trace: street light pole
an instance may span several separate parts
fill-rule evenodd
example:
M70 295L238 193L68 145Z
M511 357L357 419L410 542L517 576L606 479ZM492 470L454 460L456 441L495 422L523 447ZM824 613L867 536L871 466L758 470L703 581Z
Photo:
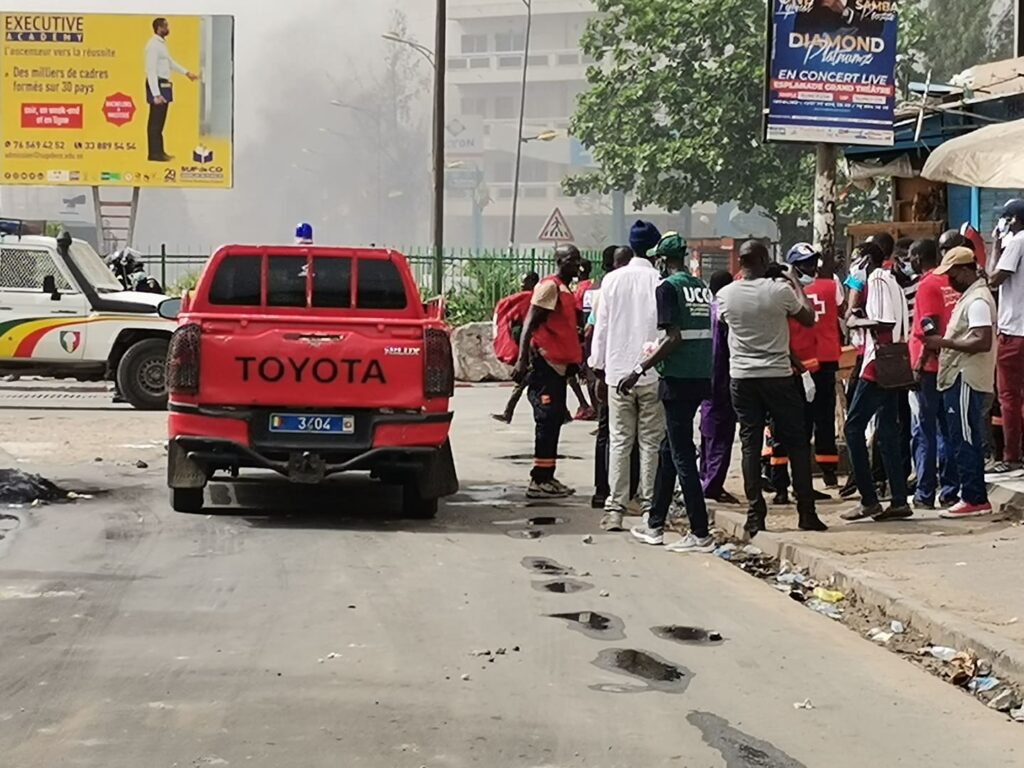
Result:
M444 199L445 149L444 135L445 127L445 93L447 0L437 0L436 8L434 59L433 182L433 239L434 261L434 293L441 296L444 291Z
M519 189L523 141L523 135L528 67L529 52L532 22L532 0L522 0L527 10L527 15L524 45L519 117L516 138L516 155L514 172L512 206L509 243L510 253L515 247Z

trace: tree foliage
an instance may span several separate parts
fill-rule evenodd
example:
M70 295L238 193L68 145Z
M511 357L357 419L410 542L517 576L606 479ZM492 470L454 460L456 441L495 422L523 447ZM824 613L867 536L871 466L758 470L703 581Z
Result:
M810 218L814 165L811 147L761 141L764 90L766 3L742 0L594 0L599 12L589 23L580 44L598 63L588 69L589 89L580 96L571 131L592 151L600 170L565 180L566 189L573 194L627 190L635 195L637 207L655 205L673 211L700 202L735 202L745 209L762 208L780 224L784 239L792 234L796 217ZM1005 30L999 24L999 9L1007 0L906 0L901 9L897 79L904 94L911 79L923 79L929 68L937 81L973 64L1006 54ZM867 203L864 212L885 215L880 201L854 192L849 202Z
M566 181L571 193L631 189L639 206L654 204L673 211L700 201L733 202L748 210L760 205L772 215L807 210L807 148L787 144L761 144L764 54L765 5L742 0L596 0L599 15L590 21L580 43L585 51L600 62L588 71L590 89L581 96L571 130L592 150L602 170Z

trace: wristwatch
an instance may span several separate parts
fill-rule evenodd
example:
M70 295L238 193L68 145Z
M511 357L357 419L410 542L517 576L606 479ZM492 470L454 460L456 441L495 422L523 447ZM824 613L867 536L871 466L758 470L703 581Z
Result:
M633 372L638 376L642 376L646 372L642 364L638 364L634 367Z

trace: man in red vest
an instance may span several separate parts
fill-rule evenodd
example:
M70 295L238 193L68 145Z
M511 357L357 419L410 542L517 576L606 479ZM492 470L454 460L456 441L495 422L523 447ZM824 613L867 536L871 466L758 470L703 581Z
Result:
M562 245L554 250L558 272L541 280L534 291L520 341L520 354L511 374L516 383L526 382L535 420L535 459L527 494L527 498L563 498L573 494L573 490L556 479L555 474L560 432L565 419L567 376L575 374L582 362L582 353L577 324L577 305L569 284L579 275L581 256L575 245Z

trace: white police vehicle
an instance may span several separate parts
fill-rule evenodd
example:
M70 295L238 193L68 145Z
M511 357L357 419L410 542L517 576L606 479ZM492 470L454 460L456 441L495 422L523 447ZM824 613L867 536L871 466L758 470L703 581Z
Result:
M74 379L81 381L113 380L122 398L138 409L159 410L166 408L165 367L167 345L177 323L157 316L156 307L168 297L161 294L126 291L88 242L73 239L66 231L56 238L27 233L31 227L24 221L0 218L0 373Z

